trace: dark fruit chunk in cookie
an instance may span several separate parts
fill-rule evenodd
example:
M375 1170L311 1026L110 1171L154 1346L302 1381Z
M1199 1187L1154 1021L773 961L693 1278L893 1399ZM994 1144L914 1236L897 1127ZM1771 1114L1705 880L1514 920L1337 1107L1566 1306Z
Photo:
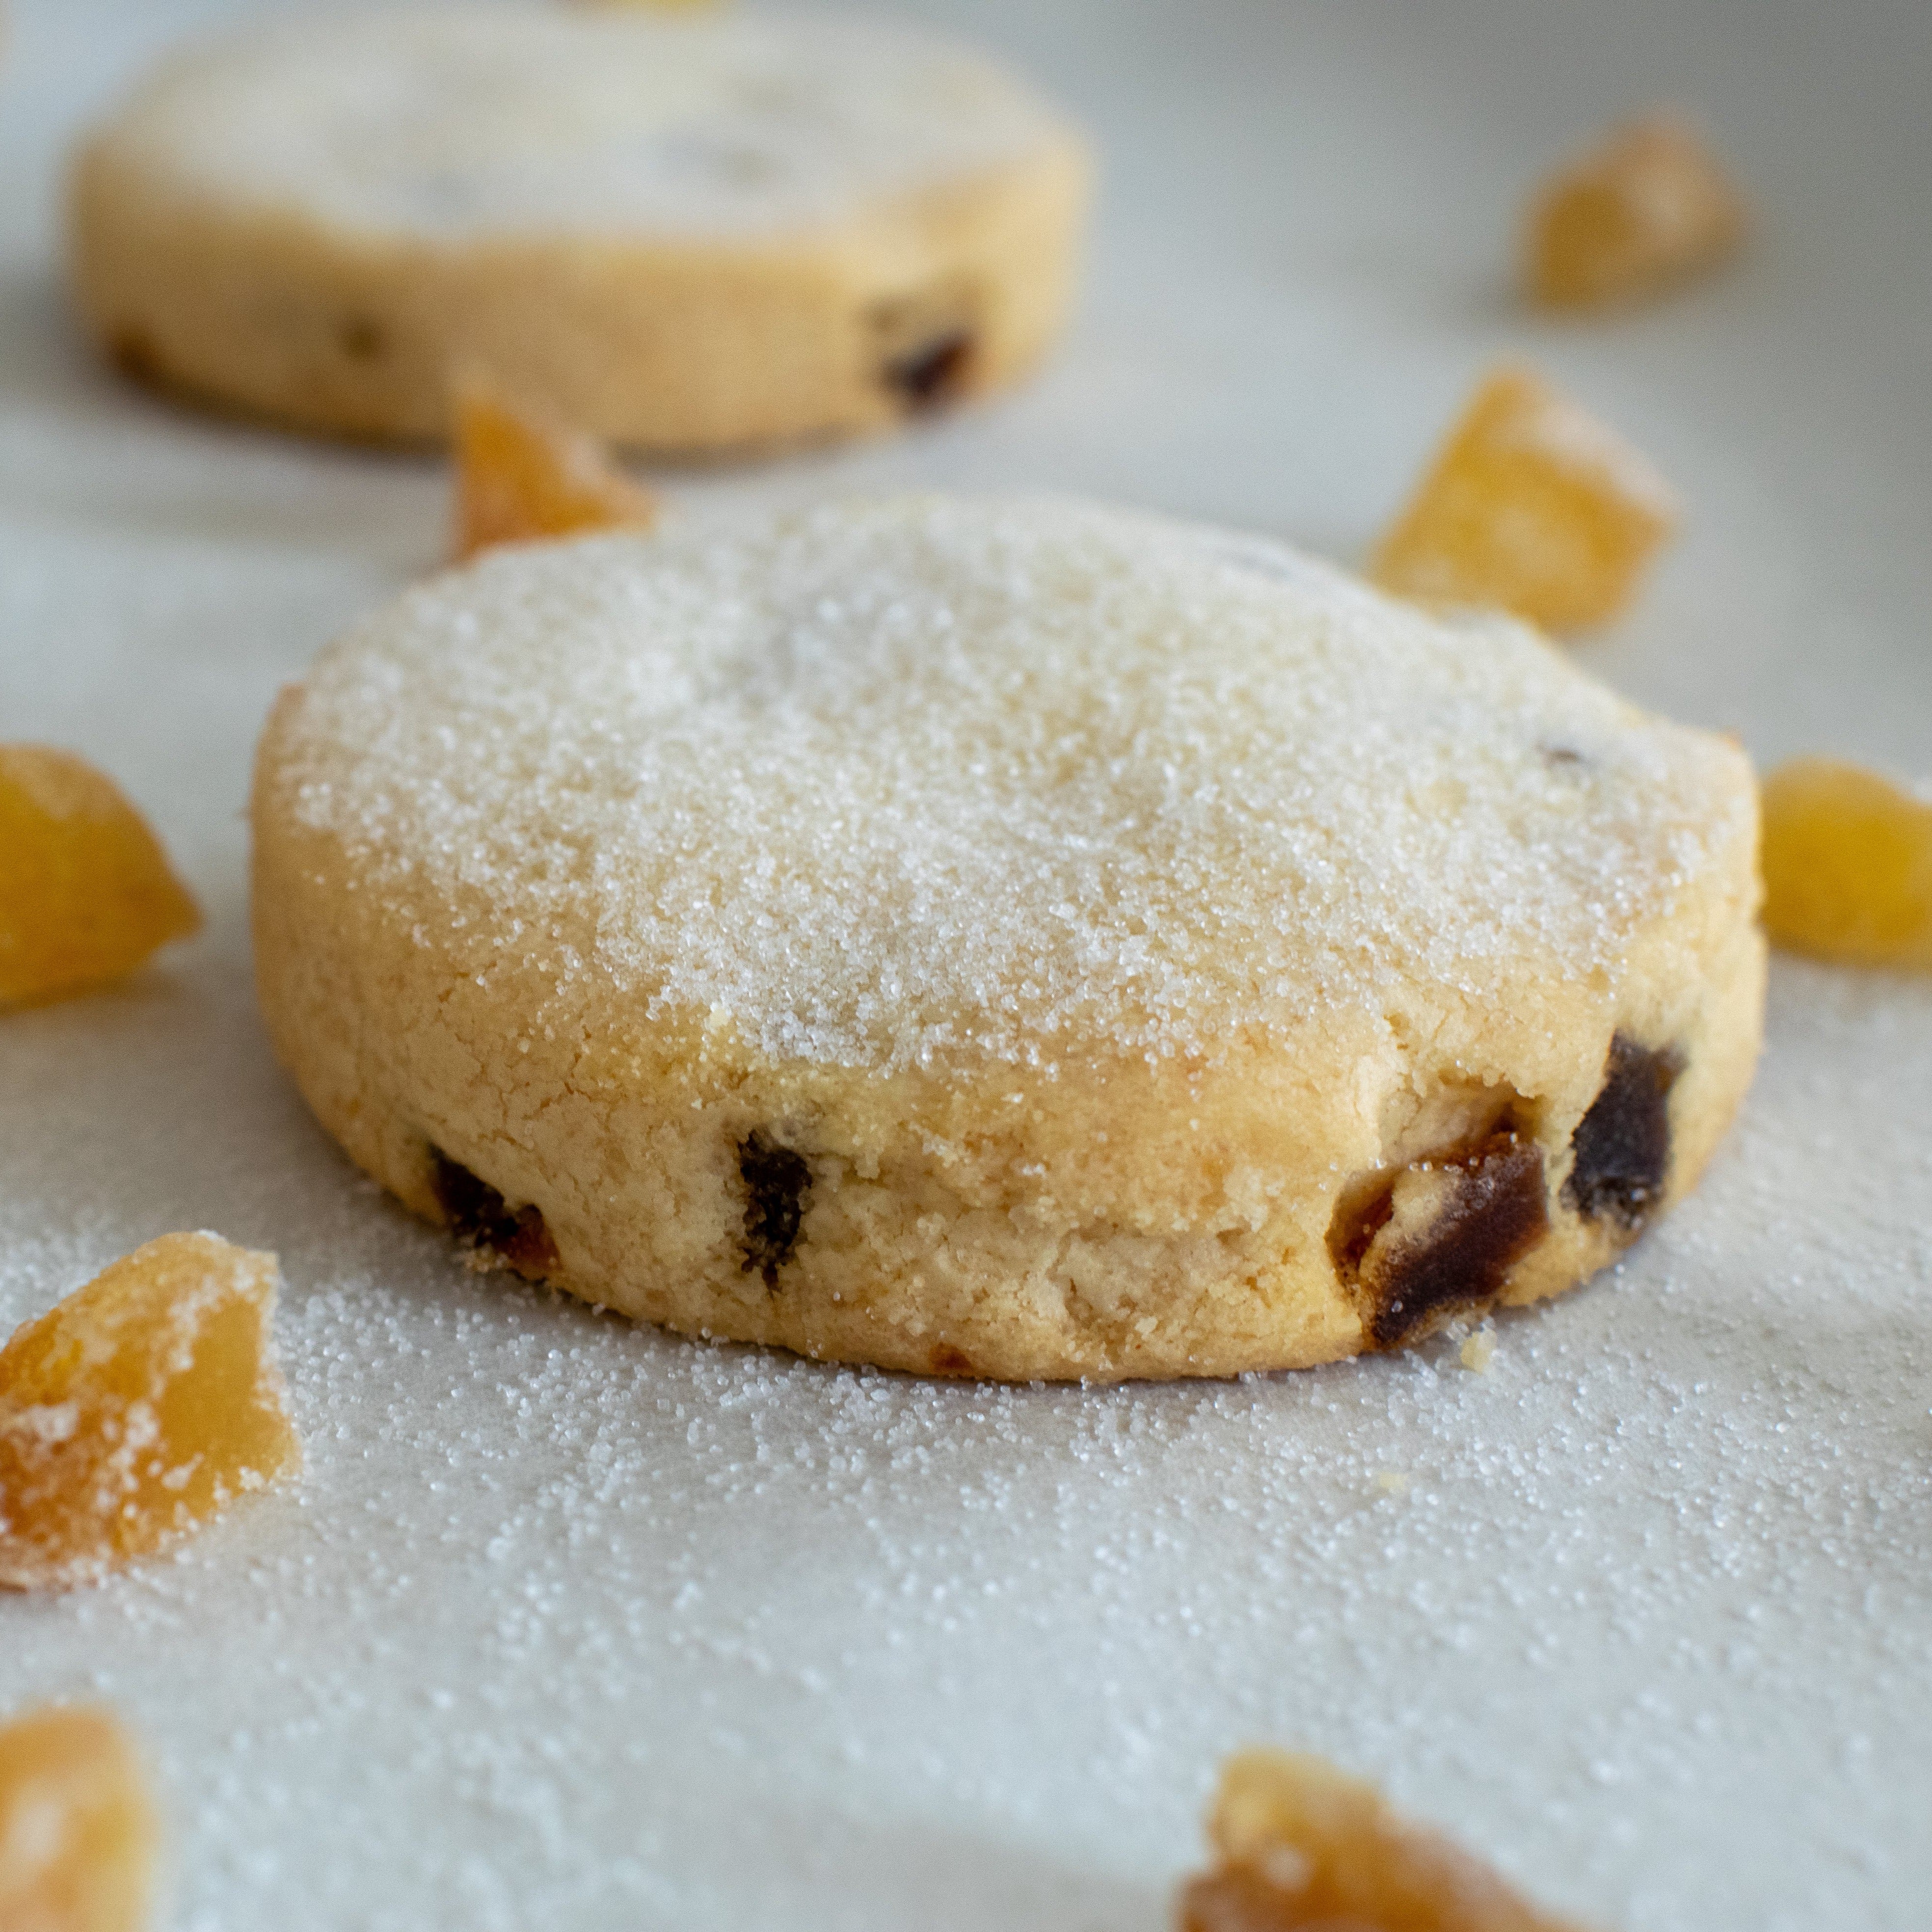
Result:
M151 334L137 325L125 325L114 330L106 345L110 358L122 374L136 382L148 385L158 383L161 376L160 356Z
M916 412L938 406L951 398L961 388L971 358L973 344L969 332L955 329L928 341L914 350L889 360L884 371L886 384L903 398L910 409Z
M449 1228L459 1239L496 1253L518 1273L532 1280L542 1280L556 1266L559 1256L540 1209L530 1204L511 1210L503 1196L465 1167L431 1147L432 1189Z
M1629 1229L1637 1228L1658 1202L1667 1178L1672 1153L1668 1098L1684 1063L1676 1048L1646 1048L1619 1033L1612 1040L1603 1086L1572 1136L1574 1165L1562 1190L1564 1202L1586 1219L1612 1218Z
M809 1166L800 1154L771 1140L761 1130L754 1130L738 1145L738 1166L746 1191L742 1271L760 1273L768 1289L776 1291L779 1272L792 1255L799 1239L806 1201L813 1180Z
M1391 1349L1419 1339L1450 1312L1484 1306L1500 1292L1509 1270L1547 1231L1543 1156L1534 1141L1504 1127L1480 1139L1408 1164L1364 1201L1359 1195L1338 1212L1328 1240L1338 1271L1364 1304L1370 1345Z
M374 361L382 356L388 346L386 332L380 323L365 315L352 314L344 316L337 326L336 341L342 352L352 360L361 362Z
M1410 1232L1402 1194L1418 1170L1406 1172L1393 1190L1389 1234L1370 1250L1360 1278L1374 1299L1368 1329L1376 1347L1398 1347L1450 1310L1484 1306L1499 1292L1508 1270L1547 1229L1540 1148L1512 1133L1499 1133L1455 1161L1422 1165L1421 1178L1435 1182L1426 1191L1433 1198L1425 1225Z

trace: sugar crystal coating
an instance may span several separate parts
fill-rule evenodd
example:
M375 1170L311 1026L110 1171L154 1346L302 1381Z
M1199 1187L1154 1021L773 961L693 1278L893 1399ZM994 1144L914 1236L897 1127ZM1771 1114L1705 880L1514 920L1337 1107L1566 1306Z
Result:
M1932 800L1914 796L1874 772L1841 761L1808 757L1790 761L1769 775L1762 786L1764 924L1774 944L1822 958L1868 966L1932 969Z
M1616 977L1631 933L1753 836L1730 747L1639 714L1516 627L1445 626L1275 544L1072 502L917 500L827 508L649 540L619 536L508 552L414 590L324 652L278 721L270 783L296 820L338 839L369 901L474 954L477 970L532 970L563 1009L587 980L660 1013L728 1030L771 1058L876 1069L990 1059L1049 1067L1084 1040L1133 1055L1213 1054L1247 1028L1284 1036L1324 1006L1370 1006L1418 980L1494 997L1500 974Z
M1582 309L1638 299L1660 292L1721 261L1735 250L1746 229L1744 206L1719 161L1696 129L1675 115L1659 112L1619 128L1556 174L1541 189L1529 214L1526 236L1526 279L1534 298L1552 308Z
M300 1452L270 1328L278 1274L274 1258L200 1233L166 1234L144 1245L16 1333L0 1354L0 1586L58 1588L97 1579L120 1563L160 1548L299 1464Z
M1256 1750L1238 1755L1227 1763L1208 1827L1220 1866L1190 1883L1180 1898L1180 1932L1567 1932L1576 1928L1531 1906L1491 1869L1438 1835L1397 1817L1372 1787L1312 1756Z
M1676 508L1670 489L1640 453L1529 370L1506 366L1492 373L1476 392L1406 510L1378 547L1370 573L1385 589L1434 604L1497 608L1557 632L1600 624L1616 616L1630 601L1649 557L1674 526Z
M164 943L196 931L201 916L148 825L111 780L73 754L39 745L0 745L0 1007L62 998L110 982L132 971Z
M481 374L472 374L458 385L455 399L456 555L466 559L499 544L627 527L648 530L656 520L657 503L652 493L627 476L596 439L573 428L529 400L512 397Z
M154 1899L158 1827L145 1778L130 1740L111 1713L87 1708L48 1708L0 1724L0 1925L10 1932L138 1932L148 1923Z

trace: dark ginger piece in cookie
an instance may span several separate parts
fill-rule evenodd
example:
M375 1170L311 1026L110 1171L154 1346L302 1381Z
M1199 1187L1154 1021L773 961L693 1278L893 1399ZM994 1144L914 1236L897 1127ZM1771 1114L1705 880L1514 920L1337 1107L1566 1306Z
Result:
M1647 1048L1620 1033L1613 1036L1602 1087L1571 1136L1574 1164L1562 1191L1563 1200L1586 1220L1612 1219L1634 1233L1660 1199L1669 1173L1672 1148L1668 1106L1671 1090L1684 1065L1682 1054L1675 1048Z
M974 376L980 333L975 322L981 296L970 286L949 285L929 288L876 307L871 316L880 382L913 415L941 408L965 392Z
M1365 1324L1372 1346L1390 1350L1419 1339L1449 1313L1486 1306L1501 1292L1509 1270L1547 1231L1542 1150L1532 1139L1502 1126L1478 1142L1410 1162L1362 1204L1339 1210L1329 1239L1338 1270L1365 1306Z
M768 1291L777 1291L779 1273L795 1250L800 1238L806 1201L813 1183L810 1166L801 1155L772 1140L763 1130L754 1130L737 1145L738 1168L746 1191L742 1270L761 1274Z
M972 356L973 339L970 332L961 328L948 332L910 352L887 362L884 370L885 381L915 412L936 408L949 400L962 389Z
M503 1195L467 1168L431 1146L431 1187L448 1227L460 1241L496 1255L516 1273L532 1280L542 1280L556 1265L560 1257L541 1209L530 1203L511 1209Z

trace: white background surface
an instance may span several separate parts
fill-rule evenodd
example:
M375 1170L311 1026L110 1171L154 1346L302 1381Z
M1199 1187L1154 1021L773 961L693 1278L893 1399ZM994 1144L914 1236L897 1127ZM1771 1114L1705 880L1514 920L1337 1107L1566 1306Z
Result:
M152 814L208 908L208 933L120 992L0 1022L0 1333L154 1232L205 1225L283 1257L283 1339L310 1460L301 1485L236 1512L182 1556L67 1599L0 1600L0 1703L105 1696L147 1740L171 1815L177 1928L975 1928L1149 1932L1162 1924L1218 1760L1250 1739L1321 1749L1488 1850L1555 1904L1631 1932L1923 1927L1932 1913L1932 985L1780 963L1761 1078L1704 1188L1612 1276L1548 1310L1504 1320L1492 1372L1464 1371L1451 1348L1235 1385L1078 1391L938 1387L669 1340L466 1271L333 1153L270 1062L248 991L242 807L252 739L271 694L339 625L438 559L446 484L431 460L305 446L176 412L99 371L65 316L56 268L57 160L74 124L190 24L251 10L218 0L26 0L0 74L0 736L69 743L114 771ZM1076 102L1109 157L1089 307L1066 353L1024 396L889 445L664 479L688 505L916 482L1068 487L1262 528L1358 556L1483 364L1522 350L1637 440L1684 490L1690 519L1634 617L1582 659L1634 696L1742 735L1761 760L1811 746L1932 768L1932 11L1921 4L1390 4L1388 0L929 0ZM1627 320L1558 328L1520 312L1507 280L1514 211L1539 166L1610 116L1664 95L1702 107L1755 195L1762 232L1734 273Z

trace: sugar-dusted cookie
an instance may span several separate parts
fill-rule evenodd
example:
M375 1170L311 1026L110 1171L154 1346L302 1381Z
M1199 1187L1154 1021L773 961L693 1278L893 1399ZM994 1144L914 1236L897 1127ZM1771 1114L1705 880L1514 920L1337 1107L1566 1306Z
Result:
M1016 379L1058 334L1069 303L1090 180L1086 146L1058 112L980 56L904 23L550 7L473 7L275 25L190 50L163 64L86 142L72 183L74 274L82 307L110 352L127 368L182 391L306 429L386 438L443 434L452 372L473 362L589 430L638 446L694 451L864 430Z
M1694 1181L1747 1086L1761 1032L1752 775L1730 743L1640 714L1512 624L1448 626L1274 543L1075 502L918 499L840 507L682 536L604 536L503 552L419 587L332 646L276 706L260 750L254 807L260 992L277 1046L327 1128L410 1207L577 1295L684 1330L914 1370L1017 1378L1210 1374L1312 1363L1412 1341L1451 1313L1550 1295L1594 1271Z

